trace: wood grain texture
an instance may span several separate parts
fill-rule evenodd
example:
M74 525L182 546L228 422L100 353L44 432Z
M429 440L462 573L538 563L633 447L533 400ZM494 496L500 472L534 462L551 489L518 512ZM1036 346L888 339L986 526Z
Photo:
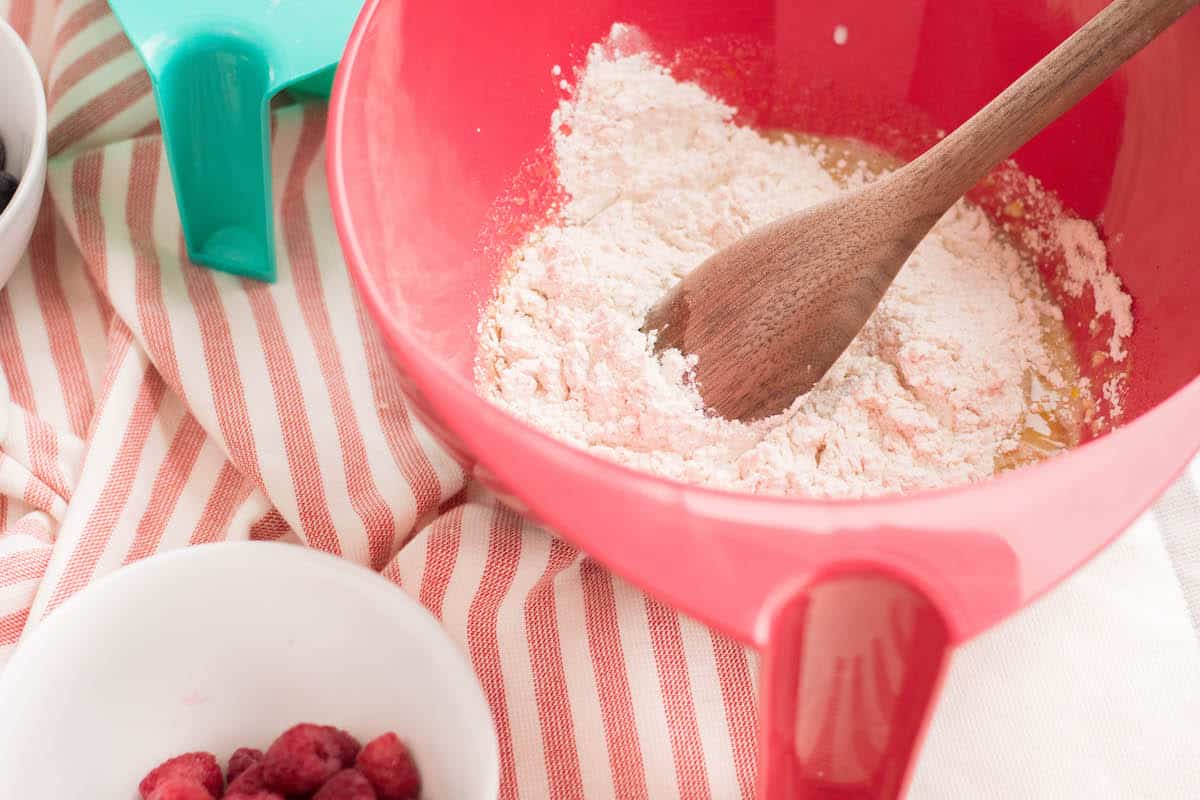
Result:
M642 330L657 331L656 349L676 348L699 357L697 375L705 405L725 418L751 420L779 413L820 379L862 328L909 255L938 219L989 171L1071 107L1200 0L1115 0L966 122L911 163L864 188L768 224L714 255L685 277L649 312Z

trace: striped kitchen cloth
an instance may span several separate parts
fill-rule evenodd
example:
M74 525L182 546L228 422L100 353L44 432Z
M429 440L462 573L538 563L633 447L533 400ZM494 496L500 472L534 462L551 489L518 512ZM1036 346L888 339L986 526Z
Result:
M351 286L331 222L323 166L324 109L314 105L280 108L272 126L280 280L269 287L187 264L147 75L103 0L0 0L0 12L32 45L42 66L51 110L49 187L30 250L0 299L0 665L46 615L95 578L159 551L223 539L272 539L320 548L378 569L434 612L469 657L489 699L499 733L503 798L729 798L753 796L756 751L756 665L753 653L650 599L567 544L508 510L472 483L410 414L380 340ZM1200 503L1190 477L1114 546L1051 596L958 652L914 781L913 798L1200 797L1200 650L1187 601L1200 602L1200 554L1192 536L1200 520Z

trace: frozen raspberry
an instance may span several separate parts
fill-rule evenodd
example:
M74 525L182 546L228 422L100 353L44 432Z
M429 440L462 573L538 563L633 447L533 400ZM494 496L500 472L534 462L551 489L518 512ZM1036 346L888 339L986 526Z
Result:
M230 784L245 770L263 759L264 755L261 750L243 747L236 750L230 758L226 772L226 777Z
M369 781L376 791L379 800L414 800L420 793L420 776L408 749L395 733L388 732L367 743L357 757L356 766Z
M214 800L214 796L200 783L192 779L183 777L167 777L159 782L147 797L147 800Z
M343 767L352 767L362 746L356 738L344 730L331 726L323 727L338 744L340 752L341 763Z
M146 800L159 784L169 778L184 778L199 784L213 797L220 797L224 784L220 767L215 757L210 752L193 752L180 755L163 762L148 773L139 784L139 794Z
M222 800L287 800L284 796L275 792L264 789L250 793L243 793L239 792L234 794L228 793L223 796Z
M236 779L230 782L227 794L241 794L252 795L268 788L264 777L263 763L259 762L249 766L238 775Z
M377 796L370 782L357 769L346 769L336 774L326 782L322 788L313 796L313 800L377 800Z
M264 779L268 788L286 794L305 794L315 791L328 779L342 768L341 760L345 744L326 727L304 723L290 728L272 743L262 762Z

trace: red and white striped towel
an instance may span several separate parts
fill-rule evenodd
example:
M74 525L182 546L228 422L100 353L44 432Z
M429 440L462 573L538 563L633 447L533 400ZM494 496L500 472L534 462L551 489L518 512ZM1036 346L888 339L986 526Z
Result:
M352 290L330 219L323 170L324 111L317 105L279 109L272 129L280 280L270 287L188 265L146 75L103 0L0 0L0 11L32 45L43 67L51 110L49 192L28 255L0 298L0 664L44 617L96 577L159 551L222 539L277 539L318 547L378 569L430 608L469 655L491 704L499 732L504 798L730 798L752 796L756 750L754 654L648 598L563 542L504 508L473 484L410 415L374 329ZM1200 516L1190 480L1158 517L1148 516L1124 539L1051 597L959 652L913 786L913 797L1200 797L1200 746L1192 732L1200 718L1200 654L1181 583L1195 602L1200 554L1185 545Z

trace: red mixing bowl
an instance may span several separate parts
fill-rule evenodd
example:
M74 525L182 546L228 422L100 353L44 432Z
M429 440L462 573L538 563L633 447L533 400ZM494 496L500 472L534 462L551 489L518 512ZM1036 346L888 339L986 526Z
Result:
M1112 262L1136 302L1127 425L1060 457L970 487L874 500L826 502L746 496L698 488L638 473L557 442L478 397L471 384L477 322L502 260L480 231L497 229L496 201L548 136L549 115L561 96L549 69L559 63L568 76L616 20L641 26L662 49L688 48L711 36L738 43L717 70L733 102L755 106L758 122L870 137L910 112L936 126L952 129L1101 7L1101 0L930 0L818 2L597 0L579 5L537 0L369 0L352 37L334 91L329 133L329 171L334 211L349 264L405 378L405 386L422 420L489 486L629 581L762 652L759 797L894 798L901 794L951 648L1021 608L1078 568L1144 511L1200 447L1200 231L1193 204L1200 195L1200 13L1183 19L1084 102L1016 155L1019 162L1085 217L1101 220ZM512 203L506 212L513 238L529 223ZM534 193L524 211L545 210L546 198ZM845 46L833 42L837 24L849 29Z

